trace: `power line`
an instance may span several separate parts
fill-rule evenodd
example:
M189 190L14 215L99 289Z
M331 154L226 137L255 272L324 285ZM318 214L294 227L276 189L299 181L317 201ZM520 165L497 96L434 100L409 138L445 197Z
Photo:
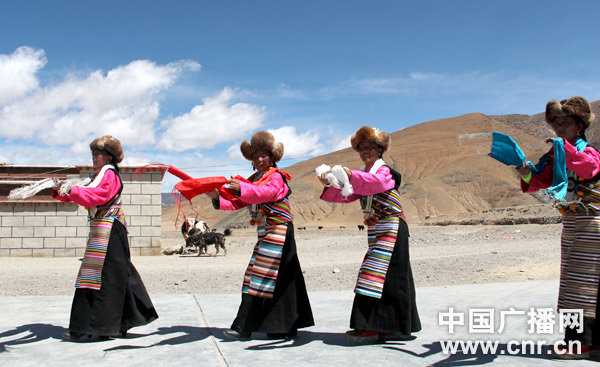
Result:
M247 166L249 163L237 163L233 164L206 165L194 166L190 166L178 167L178 168L192 171L196 171L196 169L200 169L218 167L232 167ZM428 143L444 140L455 139L459 139L455 135L450 137L444 137L440 138L409 142L403 144ZM287 161L309 159L321 157L322 156L303 156L305 157L283 158L279 161ZM425 149L425 150L406 152L401 155L410 155L425 152L431 151L431 149ZM460 146L467 145L482 144L480 143L461 143ZM225 171L227 170L210 170L214 172ZM354 159L350 159L343 162L350 161ZM327 153L328 154L335 153L333 152Z
M247 162L243 163L227 164L209 165L193 166L189 166L177 167L181 169L186 169L193 170L199 168L225 167L232 166L230 167L242 166L246 166L250 163ZM314 158L319 156L305 156L303 157L283 158L279 161L287 161L296 160L309 159Z
M212 165L186 166L178 167L180 169L189 172L199 173L230 172L238 167L244 166L248 168L249 162L243 163L236 163ZM443 140L458 139L457 135L456 136L444 137L440 138L409 142L403 144L411 144L420 143L430 145L430 143ZM307 156L288 158L284 158L279 162L286 161L292 161L305 160L322 157L323 156ZM70 167L65 168L61 168L47 172L37 174L33 174L27 178L33 178L70 169ZM399 155L406 156L427 152L432 152L431 148L422 150L405 152ZM459 146L482 145L479 141L479 143L462 142ZM341 161L337 163L345 163L357 160L353 154L352 158L345 159ZM305 162L298 162L298 165L309 164ZM326 154L336 153L334 151ZM224 167L231 167L231 169L227 169ZM213 169L215 168L223 168L221 169Z
M181 167L181 169L190 172L200 173L229 172L232 170L226 169L220 169L216 170L207 168L231 166L229 167L244 166L249 163L244 163L242 164L234 164L212 165L188 167ZM453 140L459 138L455 136L447 137L418 141L421 143L431 145L428 143L444 140ZM421 150L405 152L400 154L402 156L408 156L421 153L432 152L431 148ZM308 156L304 157L282 159L281 161L286 161L304 159L309 159L321 157L322 156ZM462 142L459 146L467 146L478 145L482 147L485 145L480 142ZM357 157L353 156L337 162L338 163L345 163L355 161ZM306 162L299 162L295 165L301 166L309 164ZM411 142L407 144L413 144L418 142ZM490 144L489 148L491 148Z

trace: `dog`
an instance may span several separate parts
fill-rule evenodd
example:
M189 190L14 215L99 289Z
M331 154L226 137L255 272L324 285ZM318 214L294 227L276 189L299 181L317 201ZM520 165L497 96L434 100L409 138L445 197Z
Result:
M204 233L208 232L209 228L205 221L198 221L196 217L195 219L186 219L182 224L181 229L182 235L187 243L188 237L196 232L200 232Z
M195 246L198 250L197 257L203 254L207 254L208 245L213 244L216 250L216 256L220 251L220 249L223 249L225 257L227 254L227 249L225 243L225 237L231 235L232 231L227 227L222 234L215 231L210 232L206 232L196 231L190 235L186 241L186 247L190 247Z

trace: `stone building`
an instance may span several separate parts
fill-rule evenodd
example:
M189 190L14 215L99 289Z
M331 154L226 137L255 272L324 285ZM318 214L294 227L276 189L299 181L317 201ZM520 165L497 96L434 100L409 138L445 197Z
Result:
M8 200L10 190L50 177L61 179L76 177L86 178L94 173L91 166L28 166L0 165L0 256L43 257L83 256L89 231L87 209L73 203L63 203L52 198L50 188L30 198L23 200ZM135 171L141 167L120 166L120 175L123 182L122 203L126 218L132 255L159 255L161 251L161 185L165 172L163 168L144 169L145 173L139 174Z

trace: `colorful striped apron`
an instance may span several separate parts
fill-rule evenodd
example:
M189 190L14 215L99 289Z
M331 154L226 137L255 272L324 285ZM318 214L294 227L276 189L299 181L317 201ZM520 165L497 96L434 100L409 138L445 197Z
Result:
M395 188L385 192L374 195L371 204L372 215L368 221L368 249L360 269L354 292L363 295L380 299L382 295L387 272L398 234L399 221L404 219L405 221L399 192Z
M600 184L596 181L578 183L574 188L569 186L569 191L580 197L579 202L570 209L565 211L562 217L563 229L561 237L561 270L558 303L558 309L583 309L585 317L596 318L596 307L600 277ZM575 182L581 181L569 171L570 177L574 177Z
M274 293L286 236L288 225L293 219L288 199L287 197L279 201L260 204L258 211L262 217L258 218L260 223L257 229L258 240L254 248L250 262L246 270L242 288L242 292L258 297L272 299Z
M101 279L102 271L114 220L118 220L126 227L125 215L121 207L121 193L123 185L121 181L121 188L112 200L104 206L96 207L96 213L91 221L89 235L85 253L76 281L75 287L96 290L100 290L102 283Z

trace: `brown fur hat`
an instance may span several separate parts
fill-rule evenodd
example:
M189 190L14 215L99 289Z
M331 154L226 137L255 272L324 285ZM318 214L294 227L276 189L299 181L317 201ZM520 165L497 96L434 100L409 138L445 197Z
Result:
M560 101L552 100L547 103L545 117L547 123L552 124L555 118L561 116L574 116L580 119L586 129L590 127L594 121L595 115L591 110L590 103L583 97L576 96Z
M361 126L351 138L351 145L354 150L357 151L360 143L365 141L369 141L373 142L383 148L383 152L386 152L389 148L391 143L391 139L389 135L385 132L373 127Z
M242 155L247 159L251 161L253 156L254 152L260 149L270 151L274 158L274 162L278 162L282 157L284 153L284 145L280 142L276 144L274 136L270 133L265 131L259 131L254 134L251 139L250 144L247 140L243 142L240 147Z
M106 135L96 139L90 144L90 149L93 151L97 149L103 150L113 157L114 162L119 163L123 160L124 156L120 141L116 138L109 135Z

